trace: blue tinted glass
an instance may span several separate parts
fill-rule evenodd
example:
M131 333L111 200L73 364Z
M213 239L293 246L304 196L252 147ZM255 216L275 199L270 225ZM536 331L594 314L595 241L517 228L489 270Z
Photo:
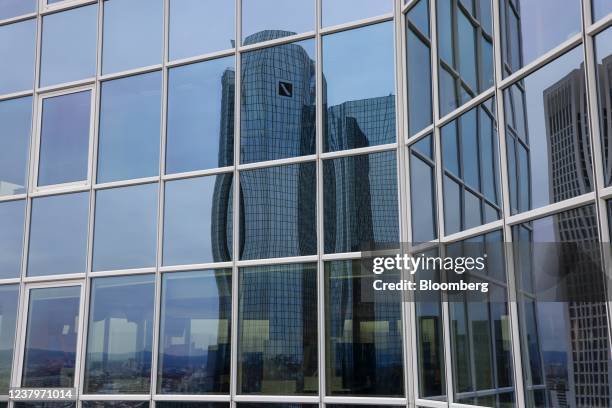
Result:
M316 227L314 221L316 217L316 167L314 163L302 163L240 172L241 208L240 227L240 259L256 259L293 256L313 255L317 252Z
M232 173L206 177L173 181L167 182L165 188L163 255L163 265L189 264L230 261L232 253L232 198L233 194Z
M25 208L25 202L21 200L0 203L0 224L3 228L0 228L0 254L3 254L0 258L0 279L5 278L16 278L20 276L21 261L23 244Z
M69 286L67 287L32 289L29 294L28 321L25 344L25 352L21 385L25 387L73 387L75 383L75 365L76 359L80 296L81 286Z
M612 28L609 28L595 36L595 50L597 66L599 89L600 130L604 169L604 182L606 186L612 185L612 117L609 112L612 112L612 81Z
M432 160L432 153L431 146L432 136L430 135L411 146L410 167L411 212L412 226L412 242L418 243L432 240L437 238L435 192L435 166Z
M460 186L448 176L445 176L443 185L444 189L444 227L446 235L461 231L461 217L462 211Z
M15 337L15 333L17 313L17 309L19 294L19 285L4 285L0 287L0 394L7 394L10 382L13 352L13 348Z
M581 0L554 0L520 1L520 7L515 5L519 1L507 0L499 0L500 14L502 34L502 55L504 70L504 76L508 75L534 60L579 32L581 28ZM609 0L604 0L600 2L610 4Z
M373 273L361 269L361 261L336 261L325 263L325 305L327 317L326 321L325 340L327 355L326 383L328 393L332 395L373 396L404 396L402 338L402 305L400 292L394 291L374 291L373 286ZM399 278L395 273L384 274L391 281Z
M103 52L102 67L103 74L116 72L162 63L163 29L163 0L104 0Z
M45 86L93 77L96 71L97 5L87 6L47 15L43 17L41 74L40 85Z
M0 94L6 94L14 92L32 89L34 81L36 30L36 19L32 19L21 22L0 26L0 61L3 61L0 65Z
M32 203L32 207L27 276L33 276L78 273L86 273L89 200L89 192L35 198Z
M170 60L175 60L226 49L233 48L235 36L234 14L235 10L235 1L201 0L170 0L170 6L169 39L170 43L169 56Z
M168 81L168 100L166 156L166 174L229 166L233 164L234 118L234 96L235 78L234 57L228 57L170 69Z
M87 352L85 366L84 392L90 394L149 393L151 372L152 329L153 325L155 285L155 275L136 275L132 276L93 279L92 283L88 332Z
M612 12L612 3L608 0L592 0L592 11L593 19L592 17L593 22L597 21Z
M42 105L42 115L40 141L40 150L38 176L38 185L41 186L87 180L88 172L89 143L91 108L91 91L83 91L44 99Z
M429 23L429 0L418 0L414 6L410 8L407 14L408 22L414 25L414 27L418 29L420 33L429 38L430 34Z
M322 24L324 27L336 25L352 21L360 20L393 12L393 0L322 0Z
M584 125L588 120L585 102L569 97L570 93L580 92L584 89L583 50L581 46L575 48L504 91L505 96L506 140L515 142L515 159L508 159L510 183L517 186L518 197L511 196L511 201L519 205L513 212L529 210L585 194L593 190L593 181L589 137L588 130ZM525 135L514 127L513 123L525 124ZM512 99L510 93L517 93ZM509 101L513 102L514 106L509 105ZM508 154L513 152L508 148Z
M323 37L323 74L326 82L324 99L326 104L324 151L333 151L370 146L395 142L394 32L392 22L387 22L329 35Z
M278 0L242 0L242 41L244 45L305 32L315 30L315 1L311 0L296 0L292 1Z
M203 271L181 273L168 273L163 276L159 366L158 392L195 394L206 393L229 393L230 361L231 281L231 269Z
M148 267L155 266L157 230L157 212L158 190L157 184L147 184L97 191L96 196L93 271Z
M316 394L318 390L317 357L317 264L292 264L288 265L260 266L241 268L239 272L238 377L238 389L241 393L282 395L293 394Z
M0 196L25 193L27 182L27 168L31 127L31 121L32 101L31 97L0 101L0 121L2 128L0 132Z
M98 162L98 183L153 176L159 174L160 125L161 117L161 98L162 76L160 71L151 73L119 79L102 83L101 90L100 126Z
M246 163L315 154L315 83L315 46L314 39L262 49L242 54L241 67L241 104L240 108L241 144L241 162Z
M408 104L408 117L409 135L413 135L432 123L432 98L430 40L428 36L427 11L427 0L421 0L411 10L408 14L407 23L407 47L406 51ZM425 16L421 16L420 11L424 9ZM425 17L425 22L421 21Z
M386 247L397 244L399 238L398 219L396 153L392 151L323 161L325 244L325 253L359 251Z
M6 19L35 12L36 12L37 8L37 0L3 0L0 4L0 20Z

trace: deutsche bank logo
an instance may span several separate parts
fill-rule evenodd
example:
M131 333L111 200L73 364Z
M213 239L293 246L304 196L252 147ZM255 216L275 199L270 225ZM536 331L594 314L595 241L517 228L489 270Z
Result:
M284 81L279 81L278 84L278 93L280 96L289 97L291 98L293 95L293 87L292 83Z

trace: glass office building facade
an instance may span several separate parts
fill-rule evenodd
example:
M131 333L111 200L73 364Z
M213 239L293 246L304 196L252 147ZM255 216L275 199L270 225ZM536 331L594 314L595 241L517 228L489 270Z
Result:
M608 407L612 406L612 341L609 286L612 216L612 1L601 0L0 0L0 407L239 407ZM487 294L452 293L404 302L397 293L365 293L370 273L361 267L362 252L392 247L400 242L410 243L416 252L463 255L471 242L486 246L490 265L478 278L491 287ZM565 281L566 300L550 302L542 292L542 267L551 254L518 249L552 242L582 247L571 277L552 266L546 276ZM76 402L8 401L10 387L76 388Z

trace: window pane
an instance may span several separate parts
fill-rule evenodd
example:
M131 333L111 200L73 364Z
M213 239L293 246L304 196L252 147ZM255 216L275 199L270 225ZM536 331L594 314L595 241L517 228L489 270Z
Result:
M88 78L95 76L96 70L96 54L97 18L98 8L96 4L43 16L41 77L40 86L46 86Z
M177 402L163 401L159 401L154 405L158 408L230 408L229 403L213 402Z
M9 389L11 373L17 314L17 309L19 294L19 285L4 285L0 287L0 394L7 394Z
M175 173L229 166L233 165L234 119L235 57L227 57L170 69L168 81L168 103L166 161L166 174Z
M229 393L230 365L230 335L232 278L230 269L215 270L180 273L167 273L163 275L159 370L158 392L176 394Z
M150 404L148 401L83 401L81 407L84 408L149 408Z
M261 266L240 268L239 298L238 391L244 393L283 395L288 394L316 394L318 389L317 362L317 264L292 264L288 265Z
M301 404L279 403L238 403L235 405L239 408L315 408L318 406L314 404Z
M92 280L86 363L85 368L84 392L93 394L140 393L149 393L151 370L152 331L153 325L155 282L155 275L136 275L123 277L99 278Z
M517 298L522 357L523 377L525 381L525 400L532 401L529 406L543 405L546 398L558 391L558 384L565 384L563 391L572 396L576 406L612 406L612 401L608 391L611 387L609 373L612 362L610 357L608 317L606 294L606 271L599 244L596 209L594 205L588 205L512 227L514 246L521 245L514 252L514 265L518 291Z
M380 249L392 245L397 245L399 238L399 227L398 214L396 152L386 152L327 160L323 162L325 242L325 253Z
M504 91L505 97L506 138L509 143L513 141L516 145L514 151L516 158L508 158L510 182L518 187L514 192L519 194L518 198L511 196L512 210L513 214L551 204L587 193L593 190L593 180L588 129L585 125L588 121L584 90L583 51L581 46L576 48L544 67ZM512 124L524 122L527 127L526 133L523 137ZM511 99L509 94L513 88L517 95ZM508 104L509 99L513 102L514 106ZM508 154L513 152L508 148Z
M119 79L102 83L101 88L100 126L98 162L98 183L154 176L159 174L159 158L161 107L161 94L162 78L161 71Z
M21 22L0 26L0 60L4 62L0 66L0 94L6 94L14 92L33 89L34 79L35 58L36 36L36 19L32 19ZM2 7L0 2L0 13Z
M389 292L375 291L372 287L372 273L361 269L361 261L334 261L325 264L326 341L326 363L327 393L333 395L378 396L404 396L403 378L401 298L399 292Z
M280 257L310 255L316 254L317 249L316 226L314 221L316 217L316 167L314 163L302 163L240 172L241 203L240 234L240 259L256 259Z
M315 153L315 93L315 43L313 39L300 42L280 45L242 54L241 67L241 162L246 163L306 155Z
M37 0L3 0L0 4L0 20L14 17L31 13L36 12L37 8Z
M169 45L169 53L170 61L227 49L234 47L235 31L234 19L235 5L234 1L198 0L170 0Z
M336 25L352 21L360 20L393 12L393 0L322 0L322 23L324 27Z
M25 387L75 387L75 365L76 359L80 296L81 286L70 286L68 287L32 289L29 294L28 323L25 344L25 353L23 365L23 375L21 385Z
M412 242L417 243L426 242L437 238L437 229L435 183L435 167L432 147L432 136L428 135L410 147L410 167L411 214L412 226ZM418 147L424 143L428 146L428 154L424 155Z
M593 22L597 21L612 12L612 4L607 0L592 0L592 13L593 19L592 17Z
M493 97L455 119L441 128L441 138L445 179L445 232L449 234L481 225L485 222L482 209L486 207L494 211L489 211L489 216L497 220L501 215L500 182L498 152L498 139L495 114L495 101ZM463 206L459 200L461 195L463 199Z
M42 186L88 180L88 168L91 108L91 90L43 99L42 105L42 118L40 140L40 150L38 176L38 185Z
M429 26L428 0L420 0L406 15L407 34L406 39L406 59L408 106L408 119L409 135L413 135L432 123L432 98L430 41Z
M103 52L102 69L104 74L122 71L162 63L163 31L163 0L104 0Z
M158 190L157 184L140 185L97 191L96 198L93 267L94 271L136 268L155 266L157 231L157 212Z
M315 2L312 0L297 0L289 2L282 0L242 0L242 41L244 45L251 44L272 39L315 30Z
M481 7L474 8L473 4L461 7L458 2L448 2L444 1L438 9L438 41L440 50L439 71L449 76L440 81L440 115L443 116L462 105L483 91L493 86L493 76L492 33L491 6L490 2L481 1L477 2Z
M612 185L612 80L612 28L610 28L595 36L595 50L597 65L597 76L599 88L599 102L601 143L604 165L604 181L607 186Z
M35 276L78 273L85 273L87 260L88 221L89 207L89 192L42 197L33 199L32 206L27 276Z
M76 402L15 402L13 406L16 408L76 408Z
M502 29L502 53L504 76L507 76L526 65L579 32L581 28L581 0L556 0L520 1L510 0L499 0L501 29Z
M180 180L167 182L165 192L163 254L163 265L190 264L231 261L232 251L232 219L233 175L229 173L216 176Z
M18 278L21 274L21 264L24 232L25 200L0 203L0 239L0 270L0 279L9 278Z
M31 128L31 121L32 101L31 97L25 97L23 98L13 99L0 102L0 122L2 125L2 132L0 132L0 196L25 193L27 185L27 169Z
M376 145L395 142L395 99L394 62L394 40L393 23L387 22L329 35L323 37L323 75L326 82L324 98L326 105L324 151L335 151Z

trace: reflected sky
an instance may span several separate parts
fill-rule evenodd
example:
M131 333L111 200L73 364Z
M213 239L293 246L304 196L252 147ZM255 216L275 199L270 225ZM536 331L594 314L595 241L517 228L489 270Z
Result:
M32 19L26 21L0 26L0 60L2 63L0 66L0 94L6 94L19 91L32 89L34 81L36 30L36 19Z
M0 4L0 20L5 19L34 12L36 12L38 0L3 0Z
M322 23L323 27L331 26L381 15L393 12L393 0L322 0Z
M243 44L250 43L244 40L249 36L255 33L266 30L282 30L287 31L286 35L290 35L293 33L301 33L315 30L315 0L295 0L291 1L281 0L242 0L242 36Z
M25 191L31 127L32 97L24 97L0 102L0 122L2 125L2 132L0 132L0 196L24 193Z

